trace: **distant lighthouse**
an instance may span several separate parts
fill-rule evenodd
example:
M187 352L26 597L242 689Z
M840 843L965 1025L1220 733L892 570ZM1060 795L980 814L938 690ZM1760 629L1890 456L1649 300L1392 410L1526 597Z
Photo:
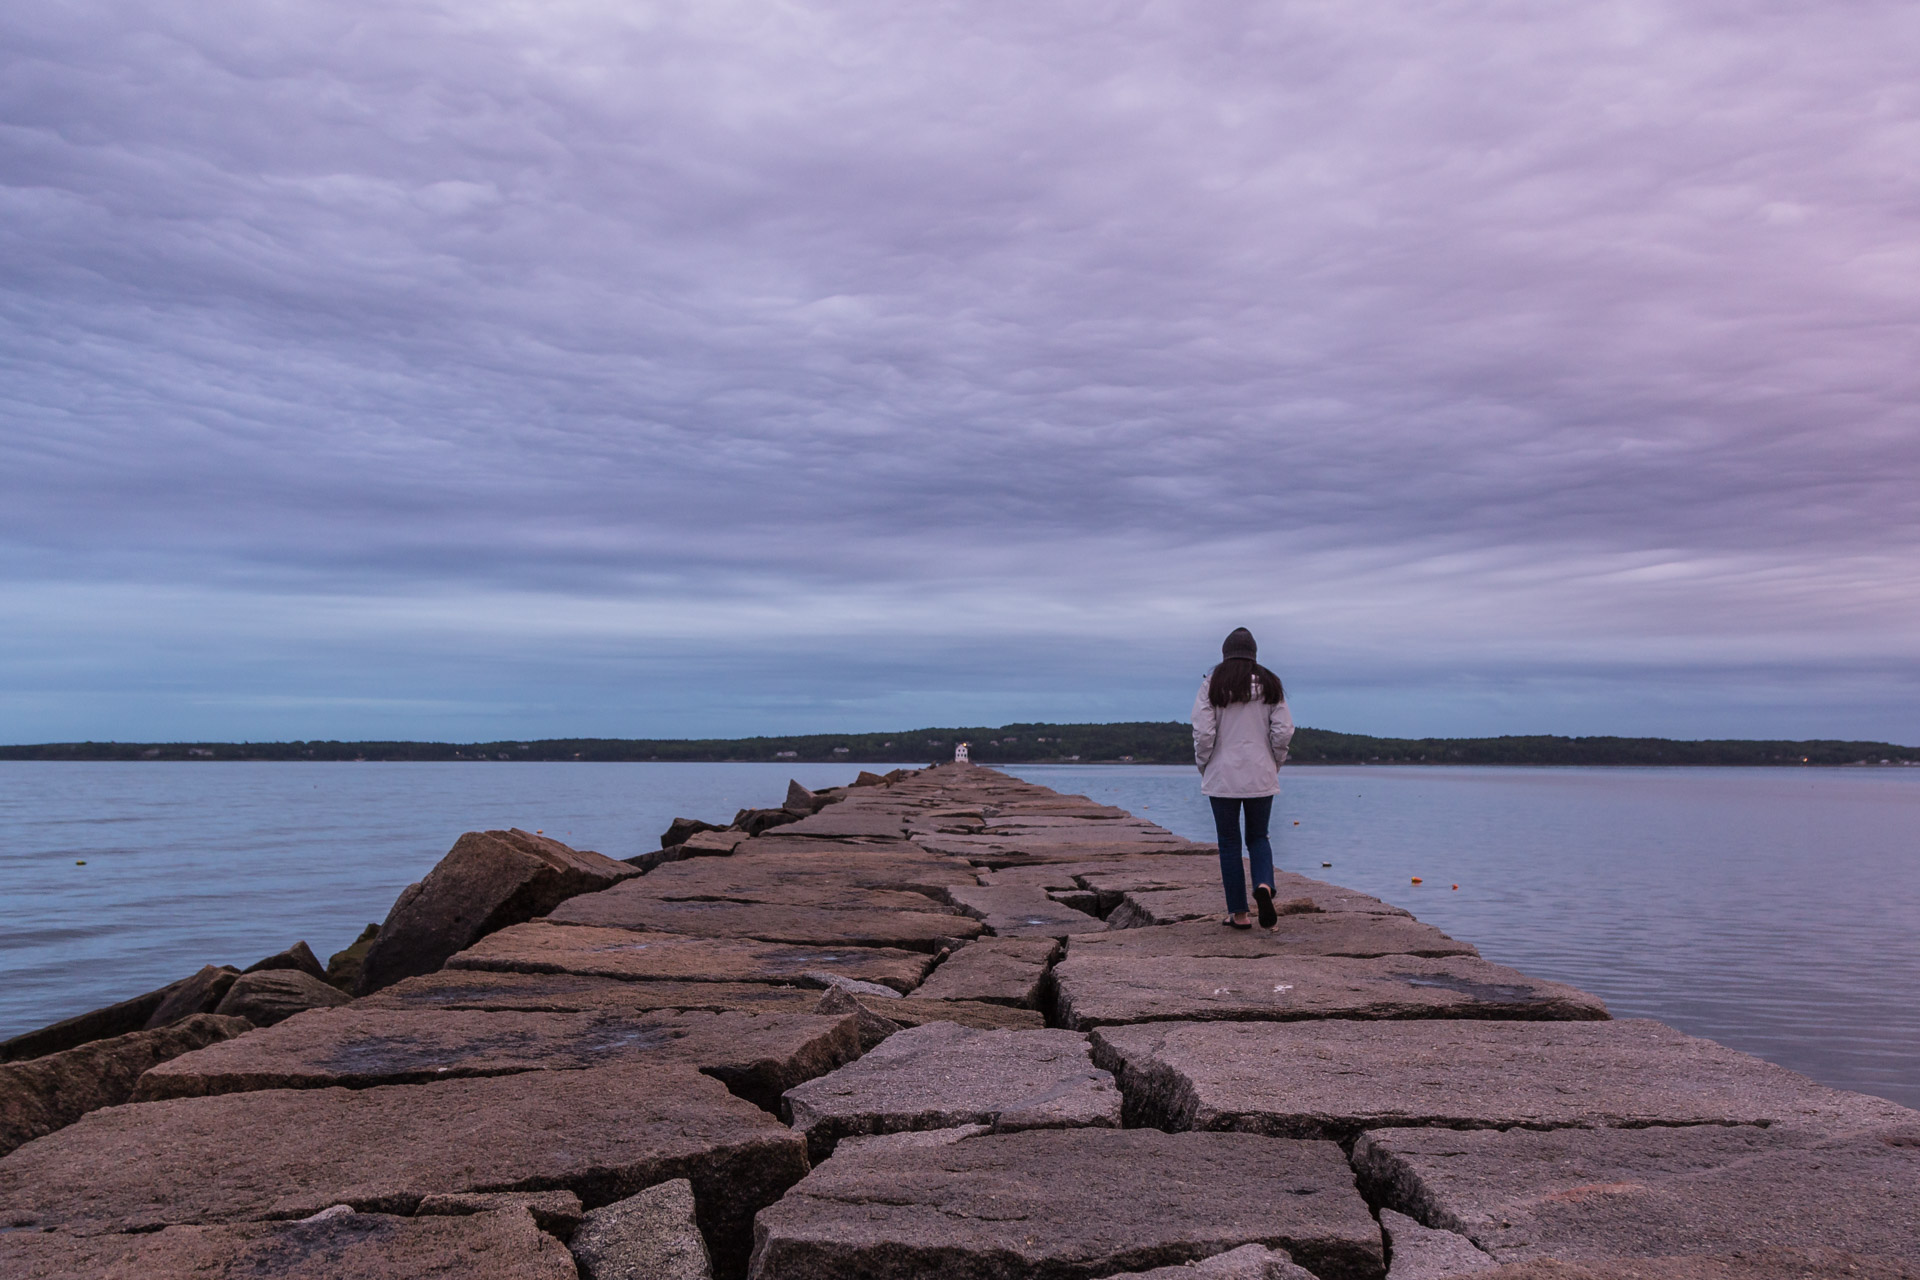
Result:
M969 746L968 742L960 742L956 747L954 757L955 763L967 763L970 761Z

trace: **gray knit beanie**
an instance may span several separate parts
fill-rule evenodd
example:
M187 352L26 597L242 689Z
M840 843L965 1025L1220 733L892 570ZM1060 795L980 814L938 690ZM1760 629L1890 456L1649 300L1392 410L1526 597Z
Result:
M1222 648L1223 660L1242 658L1249 660L1257 660L1257 644L1251 632L1243 626L1231 632L1223 643Z

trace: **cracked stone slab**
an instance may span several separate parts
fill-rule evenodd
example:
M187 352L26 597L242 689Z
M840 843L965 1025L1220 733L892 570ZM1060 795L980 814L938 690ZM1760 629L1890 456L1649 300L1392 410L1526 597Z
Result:
M708 982L636 982L566 973L529 973L446 970L408 979L355 1002L355 1009L383 1009L633 1013L666 1009L755 1012L810 1012L819 999L819 991L789 984Z
M1141 890L1124 892L1107 916L1109 928L1117 930L1223 916L1225 899L1216 872L1215 881L1210 885L1154 890ZM1327 913L1357 913L1411 918L1410 913L1374 898L1284 873L1276 874L1275 895L1283 916L1304 907Z
M702 1225L724 1273L742 1269L752 1216L798 1180L807 1169L804 1138L692 1067L649 1064L366 1089L274 1090L120 1106L99 1111L0 1160L0 1222L87 1234L209 1223L305 1217L343 1202L360 1211L406 1212L434 1193L534 1190L572 1190L589 1209L683 1176L693 1181Z
M1050 863L1011 867L998 870L982 867L976 873L981 884L994 886L1019 885L1046 890L1070 891L1083 889L1078 876L1089 871L1121 869L1128 863L1128 858L1110 858L1090 861Z
M891 1280L940 1275L994 1277L1093 1277L1195 1261L1250 1244L1282 1249L1324 1280L1374 1280L1384 1274L1381 1236L1337 1145L1225 1133L1170 1133L1099 1128L990 1134L935 1147L853 1149L819 1166L756 1220L752 1276L759 1280Z
M1096 892L1114 927L1177 923L1184 919L1225 914L1217 852L1210 848L1202 855L1162 860L1130 860L1116 869L1090 869L1077 876L1083 886ZM1275 874L1275 897L1282 902L1305 898L1324 912L1349 912L1409 916L1408 912L1369 895L1282 869ZM1114 913L1122 914L1116 925Z
M784 836L822 839L858 837L905 839L908 822L903 812L867 806L850 799L828 807L820 812L779 828Z
M1000 836L941 835L920 836L915 841L916 846L932 852L948 855L996 870L1060 863L1078 863L1126 855L1157 854L1171 857L1191 855L1198 846L1186 841L1162 842L1140 840L1058 841L1051 839L1018 840Z
M412 1218L356 1213L337 1214L312 1221L202 1227L173 1227L151 1234L78 1237L66 1234L0 1233L0 1272L16 1280L240 1280L244 1277L274 1276L300 1280L469 1280L482 1258L488 1280L576 1280L577 1274L565 1244L540 1230L525 1209L507 1209L461 1217Z
M806 946L849 947L890 947L934 953L980 936L985 930L983 923L952 912L924 897L913 895L925 910L882 910L870 907L848 909L732 900L664 900L649 894L643 882L633 882L635 890L623 893L625 886L569 900L547 916L552 923L720 938L739 938Z
M1104 930L1105 924L1096 917L1055 900L1042 889L1013 885L954 887L948 891L953 902L969 915L984 923L987 930L999 937L1044 939L1063 939L1069 935Z
M942 902L946 886L975 884L970 868L951 859L927 853L910 845L854 846L815 840L786 842L790 847L774 853L765 847L780 840L777 835L754 838L734 858L678 863L657 869L636 886L661 898L767 900L849 907L882 906L934 909L926 899Z
M243 1019L213 1014L197 1014L157 1030L130 1032L36 1058L0 1066L0 1157L33 1139L63 1127L88 1112L128 1101L143 1075L156 1065L215 1043L253 1032L252 1026Z
M1073 950L1051 972L1059 1022L1078 1030L1113 1024L1174 1020L1287 1021L1318 1019L1415 1019L1602 1020L1609 1016L1599 997L1470 956L1432 958L1407 955L1361 958L1277 954L1254 958L1162 956L1146 962L1132 955Z
M1393 955L1478 957L1477 949L1411 917L1360 912L1334 912L1280 916L1273 930L1233 930L1218 924L1218 910L1209 919L1075 936L1070 945L1074 956L1121 955L1143 959L1171 956L1249 958L1276 954L1368 958Z
M1144 1272L1117 1273L1107 1280L1314 1280L1312 1273L1294 1264L1284 1252L1268 1249L1260 1245L1248 1245L1201 1260L1170 1267L1160 1267Z
M1872 1256L1920 1258L1920 1113L1908 1112L1909 1123L1826 1135L1747 1126L1484 1131L1384 1130L1362 1135L1355 1147L1353 1164L1386 1201L1433 1226L1457 1233L1501 1262L1732 1253L1757 1248L1846 1250ZM1883 1109L1869 1105L1862 1120Z
M448 969L540 973L571 973L636 981L791 982L812 969L859 980L877 982L904 993L916 987L934 963L933 955L883 947L805 947L743 939L704 938L534 921L496 932L448 961Z
M1093 1065L1086 1036L1064 1030L980 1031L945 1021L895 1033L855 1062L788 1090L784 1099L794 1127L807 1135L814 1159L825 1159L842 1137L988 1123L998 1131L1089 1126L1119 1127L1122 1099L1111 1075Z
M1025 1008L1037 1008L1048 969L1063 950L1059 942L1051 937L1021 938L997 937L977 940L948 957L913 993L916 998L977 1000Z
M711 1260L695 1219L695 1202L691 1184L683 1179L658 1184L636 1195L592 1211L568 1244L579 1265L581 1280L712 1280Z
M437 1193L423 1197L414 1210L414 1216L467 1216L516 1207L530 1213L540 1230L565 1240L578 1227L584 1213L578 1196L569 1191L543 1191L539 1192L493 1192Z
M1389 1209L1381 1209L1379 1217L1388 1243L1391 1263L1387 1280L1440 1280L1487 1270L1500 1265L1464 1236L1452 1231L1426 1227L1408 1216Z
M951 1128L850 1136L842 1139L836 1148L836 1153L841 1154L864 1150L885 1151L900 1151L943 1146L991 1132L993 1126L985 1124L969 1124Z
M910 1027L945 1021L979 1029L1029 1030L1043 1028L1046 1020L1040 1012L1004 1004L975 1000L924 998L917 991L901 1000L890 1002L873 1002L869 1007L905 1027Z
M1302 1137L1349 1138L1363 1130L1391 1127L1500 1128L1641 1127L1655 1125L1762 1125L1825 1132L1837 1123L1854 1127L1896 1105L1828 1089L1786 1069L1650 1020L1591 1022L1505 1022L1466 1020L1330 1021L1307 1023L1158 1023L1100 1028L1091 1034L1096 1064L1114 1072L1126 1097L1128 1121L1181 1129L1239 1130Z
M135 1102L270 1089L363 1088L539 1071L579 1070L632 1062L677 1062L696 1066L753 1103L773 1111L783 1091L859 1057L860 1041L853 1018L797 1013L670 1011L637 1014L428 1011L354 1007L312 1012L267 1029L182 1055L145 1072L134 1093Z

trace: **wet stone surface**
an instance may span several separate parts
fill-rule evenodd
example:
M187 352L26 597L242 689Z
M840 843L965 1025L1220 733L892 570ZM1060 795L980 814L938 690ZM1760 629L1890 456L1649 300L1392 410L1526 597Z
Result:
M650 1061L688 1063L721 1080L738 1094L771 1111L783 1091L858 1057L860 1041L848 1018L799 1013L668 1011L628 1015L597 1013L436 1012L351 1007L308 1014L272 1028L178 1057L144 1074L134 1094L139 1101L283 1088L367 1087L550 1070L573 1070Z
M1086 1037L1062 1030L980 1031L948 1023L935 1023L894 1034L857 1061L787 1091L786 1102L793 1126L806 1134L815 1160L823 1159L847 1136L983 1124L1002 1130L1120 1125L1121 1098L1110 1074L1093 1066Z

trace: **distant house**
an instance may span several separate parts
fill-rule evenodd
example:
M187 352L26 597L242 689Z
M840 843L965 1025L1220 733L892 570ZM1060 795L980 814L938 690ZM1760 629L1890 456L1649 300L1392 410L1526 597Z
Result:
M794 759L798 757L798 752L793 750L784 750L773 753L777 759Z
M850 754L850 748L843 746L832 748L832 754L837 755L845 755Z

